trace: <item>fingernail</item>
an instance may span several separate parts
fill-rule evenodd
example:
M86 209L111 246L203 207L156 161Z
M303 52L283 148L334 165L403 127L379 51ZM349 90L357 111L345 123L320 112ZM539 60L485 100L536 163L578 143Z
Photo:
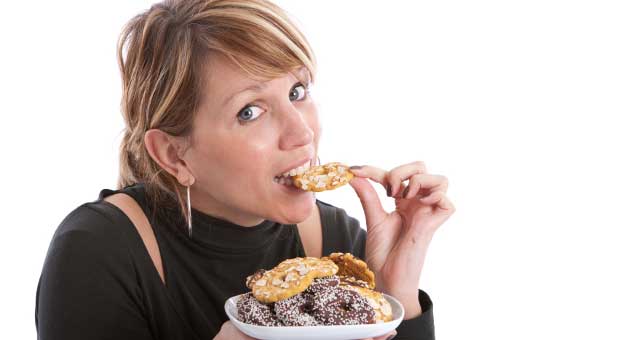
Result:
M411 186L407 186L404 190L402 194L402 197L405 198L409 191L410 187Z
M356 165L355 166L351 166L350 169L357 170L362 168L364 166L360 166Z
M387 196L390 197L391 197L392 189L390 184L387 184Z

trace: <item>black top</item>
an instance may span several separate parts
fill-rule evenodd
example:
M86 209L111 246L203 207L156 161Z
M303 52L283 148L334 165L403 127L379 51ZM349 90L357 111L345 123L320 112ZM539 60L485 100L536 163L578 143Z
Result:
M260 268L269 269L286 259L305 255L297 226L266 221L254 227L244 227L201 213L193 208L193 235L189 239L178 212L174 223L154 215L142 184L138 184L118 191L103 189L97 200L80 205L64 219L53 236L44 265L37 290L35 320L39 339L81 340L86 339L162 339L213 339L228 318L224 311L224 303L229 297L249 291L245 286L245 278ZM360 228L357 220L348 216L344 210L318 200L323 236L323 256L335 252L349 252L364 259L366 232ZM143 209L151 224L160 250L166 282L162 281L135 227L121 210L102 198L118 192L126 193L135 199ZM431 299L421 291L419 296L423 312L420 317L403 321L399 327L397 339L434 339L434 331Z

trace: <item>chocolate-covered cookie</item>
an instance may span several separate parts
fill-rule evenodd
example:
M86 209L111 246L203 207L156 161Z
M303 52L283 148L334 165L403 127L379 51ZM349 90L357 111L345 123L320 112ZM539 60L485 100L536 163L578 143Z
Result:
M315 310L313 315L318 322L325 325L355 325L375 323L375 312L373 308L365 298L355 291L344 289L338 287L334 289L321 290L315 294Z
M313 294L301 293L291 297L274 303L274 311L277 318L286 326L314 326L319 324L313 315L315 308L315 302L313 298Z
M320 291L328 289L333 289L338 286L339 286L340 282L340 278L335 275L331 276L323 277L319 278L315 278L311 284L307 289L306 292L313 294Z
M266 326L281 326L282 324L277 318L274 312L272 304L263 304L254 298L251 293L245 293L237 301L238 319L243 322L255 325Z

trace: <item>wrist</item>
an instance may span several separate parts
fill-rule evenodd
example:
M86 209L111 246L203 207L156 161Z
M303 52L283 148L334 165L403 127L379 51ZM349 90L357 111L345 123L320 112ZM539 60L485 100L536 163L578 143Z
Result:
M417 317L421 315L422 314L422 310L419 299L418 298L418 293L415 298L410 301L406 301L405 305L402 301L402 304L404 308L404 315L403 319L406 320L412 319Z
M424 248L427 249L432 240L434 233L435 232L425 231L411 231L410 233L410 237L411 241L415 246Z

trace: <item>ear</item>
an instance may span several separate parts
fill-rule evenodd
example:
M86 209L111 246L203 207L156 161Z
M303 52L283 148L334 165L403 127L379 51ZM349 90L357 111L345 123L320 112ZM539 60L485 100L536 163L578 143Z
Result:
M146 133L144 137L145 146L151 158L164 170L176 178L181 185L187 186L192 185L195 181L195 179L187 165L187 163L180 157L181 147L181 143L174 137L158 129L149 129Z

